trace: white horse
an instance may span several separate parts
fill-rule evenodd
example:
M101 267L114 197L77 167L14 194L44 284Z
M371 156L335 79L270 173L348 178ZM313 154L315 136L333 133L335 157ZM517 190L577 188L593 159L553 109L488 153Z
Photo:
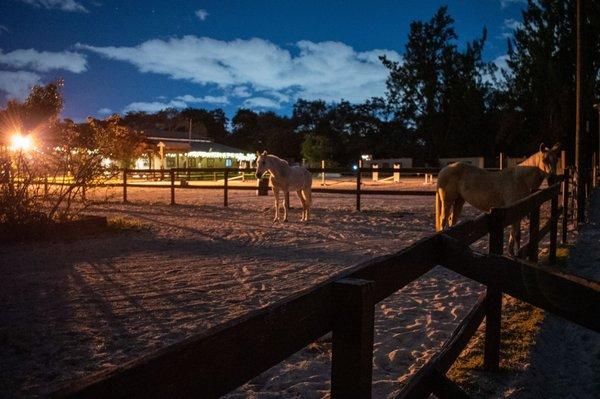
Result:
M436 199L436 230L439 231L446 227L455 224L460 214L465 201L476 208L485 212L489 212L491 208L507 206L529 195L531 191L539 188L544 179L555 174L558 157L559 143L549 150L543 143L537 152L515 167L507 168L497 172L493 172L463 163L454 163L447 166L440 171L438 175ZM509 253L514 256L520 244L520 221L512 225L509 240Z
M270 184L272 185L275 198L275 216L274 221L279 221L279 194L282 190L284 194L284 206L283 221L287 221L287 212L289 208L289 191L296 191L303 207L301 221L308 221L310 216L312 175L306 168L299 166L290 167L287 161L281 159L273 155L268 155L265 150L261 155L257 153L256 170L256 177L260 178L267 170L270 174Z

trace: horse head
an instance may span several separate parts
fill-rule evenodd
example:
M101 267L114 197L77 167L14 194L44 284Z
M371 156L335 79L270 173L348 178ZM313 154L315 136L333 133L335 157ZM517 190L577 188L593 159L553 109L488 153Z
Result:
M257 153L256 168L256 172L255 174L257 179L260 179L263 174L268 171L269 168L268 163L267 151L263 151L261 155L258 151Z
M557 166L559 158L560 144L558 143L556 144L550 149L542 143L539 149L539 158L538 167L552 180L556 174Z

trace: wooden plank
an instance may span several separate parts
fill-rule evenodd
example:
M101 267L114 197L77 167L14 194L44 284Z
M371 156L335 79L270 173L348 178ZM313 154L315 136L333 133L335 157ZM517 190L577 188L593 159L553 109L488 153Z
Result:
M461 353L477 330L485 316L485 295L482 295L474 306L453 332L449 340L442 346L441 350L428 361L407 383L402 389L396 399L420 399L427 398L432 391L432 384L431 379L434 374L438 372L445 374Z
M488 285L486 288L486 324L484 350L484 369L487 371L497 371L499 368L501 323L502 295L501 291L494 287ZM503 220L505 219L506 209L496 208L492 208L489 221L489 227L490 231L489 240L489 253L498 254L503 254L504 238L504 229Z
M334 300L337 310L333 324L332 345L331 394L332 399L369 399L372 395L373 343L374 329L374 300L373 295L374 285L372 281L357 279L342 279L334 283Z
M509 206L500 208L505 210L503 224L504 227L508 226L518 221L529 214L529 213L532 208L541 206L544 202L548 201L554 196L558 195L560 183L557 183L545 189L537 191Z
M361 172L359 169L356 174L356 210L359 211L361 210Z
M520 260L494 255L482 255L473 252L462 243L449 237L443 237L444 243L444 266L454 271L479 282L496 288L518 299L525 301L568 320L600 333L600 283L571 274L566 273L554 268L543 267Z
M564 179L562 183L562 214L561 237L561 244L567 244L568 222L569 184L569 179L570 171L568 168L564 170Z
M381 300L409 283L439 263L440 236L436 235L421 240L397 253L365 262L336 275L324 282L265 308L254 311L236 319L112 369L78 380L55 395L61 397L97 398L102 397L126 398L137 397L179 397L200 396L204 398L218 397L242 384L283 360L332 329L332 313L335 308L333 298L333 282L345 278L365 278L375 281L375 301Z
M444 234L461 241L467 244L471 244L488 234L489 231L490 215L486 213L481 215L475 219L462 221L451 228L443 231Z
M531 262L538 262L539 246L539 240L540 212L540 207L533 207L530 212L529 217L530 220L529 225L529 237L528 250L527 254L528 258Z
M470 399L469 395L463 390L454 382L449 379L446 375L441 373L435 370L431 379L433 391L431 392L439 399Z
M558 195L552 196L551 205L551 213L549 222L550 232L549 231L550 236L549 255L548 259L550 264L556 265L557 245L558 221L560 213L559 214L560 210L558 208Z

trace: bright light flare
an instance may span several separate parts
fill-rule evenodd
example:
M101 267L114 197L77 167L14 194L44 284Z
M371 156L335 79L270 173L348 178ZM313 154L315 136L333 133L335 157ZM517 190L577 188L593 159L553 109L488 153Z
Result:
M32 149L33 148L33 144L30 136L24 136L20 134L16 134L12 136L11 141L11 149L17 151L27 151Z

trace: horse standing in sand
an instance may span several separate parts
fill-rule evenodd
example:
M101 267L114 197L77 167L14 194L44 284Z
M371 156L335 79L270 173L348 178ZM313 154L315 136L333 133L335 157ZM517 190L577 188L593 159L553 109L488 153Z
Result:
M465 201L476 208L485 212L489 212L491 208L507 206L527 196L534 190L538 189L546 177L555 175L560 144L556 144L551 150L542 144L537 152L515 167L507 168L497 172L493 172L464 163L454 163L447 166L439 172L437 184L436 207L436 232L456 223L460 214ZM509 253L514 256L520 244L520 221L512 225L509 240Z
M312 175L306 168L299 166L289 166L288 162L273 155L267 155L266 151L261 154L257 153L258 157L256 163L257 167L256 172L256 177L260 178L267 170L270 174L270 184L272 185L275 198L275 216L274 221L279 221L279 193L283 190L284 198L284 206L283 221L287 221L287 214L289 207L289 191L296 191L299 198L302 204L302 214L301 221L308 221L310 216Z

